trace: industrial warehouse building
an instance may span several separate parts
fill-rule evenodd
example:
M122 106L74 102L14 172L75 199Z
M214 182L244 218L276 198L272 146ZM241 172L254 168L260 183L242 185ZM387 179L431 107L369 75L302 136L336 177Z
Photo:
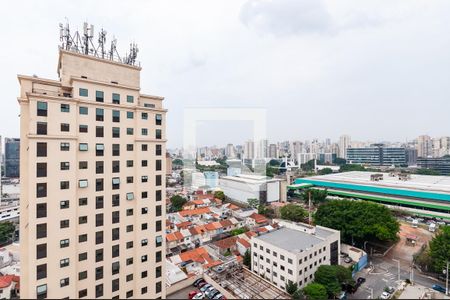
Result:
M373 201L387 205L401 208L422 216L435 217L450 220L450 177L446 176L433 176L409 174L381 173L365 172L353 171L306 178L299 178L295 180L294 184L287 188L298 189L310 187L326 188L329 195Z

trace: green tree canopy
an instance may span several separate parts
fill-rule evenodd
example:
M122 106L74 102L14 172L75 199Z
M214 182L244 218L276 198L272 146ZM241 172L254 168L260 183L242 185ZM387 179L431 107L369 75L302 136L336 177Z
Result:
M15 226L13 223L9 222L4 222L0 223L0 242L4 242L8 240L14 232L15 230Z
M450 260L450 226L444 226L440 232L431 240L429 244L430 248L430 254L433 266L436 271L440 273L446 266L446 262Z
M388 208L379 204L363 201L337 200L332 200L319 207L314 217L317 225L333 228L340 231L343 242L352 244L352 241L360 245L365 241L369 240L388 241L393 241L397 239L397 234L399 231L399 224Z
M248 200L247 198L247 202L249 206L249 207L256 208L257 208L259 204L260 204L258 199L254 198L249 198Z
M175 195L170 198L171 204L171 208L173 212L176 212L182 210L183 205L188 201L180 195Z
M309 193L311 193L311 202L315 205L325 202L327 195L328 195L327 190L311 189L305 189L302 193L302 197L306 204L309 200Z
M239 235L248 231L248 229L244 227L240 227L242 228L237 228L230 231L231 236L234 236Z
M422 175L440 175L440 172L436 170L431 169L421 168L422 169L417 169L416 173Z
M248 249L247 249L244 255L243 262L243 264L249 268L251 267L251 251Z
M333 173L333 170L332 169L327 167L328 168L324 168L317 173L320 175L325 175Z
M352 276L351 270L343 266L335 265L321 265L317 270L315 274L315 281L313 282L320 284L326 288L327 293L330 298L334 298L336 296L341 292L341 288L342 284L349 284L353 285L354 283Z
M292 295L292 299L295 300L302 300L306 299L303 291L304 290L298 289L297 288L297 292L296 290ZM325 290L325 294L326 296L326 292Z
M308 300L326 300L328 299L327 290L325 286L319 283L314 282L309 284L303 289L303 292L306 296Z
M286 289L287 293L290 293L288 294L293 295L298 289L298 284L295 282L290 281L292 280L288 280L288 282L286 284Z
M296 222L302 222L307 215L307 214L306 210L301 207L301 206L294 204L287 204L280 209L280 214L282 219L288 220Z
M225 201L225 196L223 191L215 191L214 193L214 197L219 199L223 201L224 199Z
M359 171L366 171L366 168L364 166L356 164L344 164L346 165L341 165L339 172Z

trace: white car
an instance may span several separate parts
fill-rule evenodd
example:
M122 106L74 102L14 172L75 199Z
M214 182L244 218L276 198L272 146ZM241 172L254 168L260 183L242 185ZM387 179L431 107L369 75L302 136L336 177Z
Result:
M196 295L194 295L192 299L194 300L201 299L205 299L205 295L202 293L201 292L197 293Z
M380 297L382 299L389 299L390 298L390 294L387 292L383 292Z

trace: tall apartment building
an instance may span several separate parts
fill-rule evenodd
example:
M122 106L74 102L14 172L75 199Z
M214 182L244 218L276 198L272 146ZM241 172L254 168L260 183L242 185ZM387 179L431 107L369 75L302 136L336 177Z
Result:
M342 135L339 140L339 156L337 157L345 159L347 158L347 150L350 146L351 141L351 137L347 135Z
M426 135L422 135L418 137L417 142L418 157L424 158L431 157L433 153L432 144L432 140L430 136Z
M21 298L165 298L164 268L165 246L164 230L165 210L165 117L166 111L162 105L162 97L140 94L140 67L60 49L57 68L59 80L19 75L21 119L20 175L21 183L20 210L21 258Z
M252 264L251 267L252 271L282 289L285 289L286 282L290 281L297 283L299 288L303 288L314 280L314 274L320 265L339 265L340 241L340 232L326 227L316 226L316 227L306 224L280 220L279 224L280 228L270 232L253 237L251 241Z
M5 176L8 177L19 177L20 175L20 139L16 138L5 138L5 161L4 165L5 171Z

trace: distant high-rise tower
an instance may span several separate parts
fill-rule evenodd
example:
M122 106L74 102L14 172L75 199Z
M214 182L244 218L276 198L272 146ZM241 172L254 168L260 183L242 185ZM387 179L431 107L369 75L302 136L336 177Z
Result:
M58 63L59 80L18 75L21 88L19 99L21 126L20 166L21 170L20 223L21 270L20 295L24 299L49 298L53 299L138 298L165 298L165 185L166 159L165 110L162 105L163 97L140 94L140 77L141 67L98 57L60 49Z
M244 159L254 159L255 157L255 145L254 141L250 140L248 141L246 141L244 145Z
M269 158L275 158L275 159L279 157L278 153L278 149L277 144L270 144L269 147Z
M5 169L5 177L20 177L20 139L16 138L5 138L5 161L4 165Z
M427 158L427 157L431 157L433 152L432 141L431 137L427 135L422 135L418 137L417 144L417 151L418 157Z
M339 157L345 159L347 158L347 150L350 146L351 141L351 137L348 135L342 135L339 140Z
M233 145L234 144L229 143L229 145L228 143L225 149L225 156L228 158L232 158L236 157L235 149Z

